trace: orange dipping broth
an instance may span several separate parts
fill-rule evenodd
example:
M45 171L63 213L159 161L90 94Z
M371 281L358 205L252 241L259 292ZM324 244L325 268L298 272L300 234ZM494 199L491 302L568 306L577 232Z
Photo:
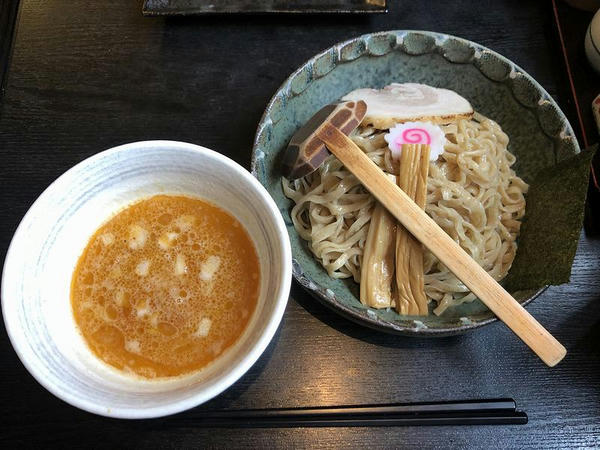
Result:
M157 195L129 206L107 222L93 235L78 262L71 282L71 300L74 317L81 333L93 353L106 363L118 369L147 378L179 376L201 369L235 343L246 327L256 307L259 292L260 270L257 254L250 238L243 226L232 216L219 208L202 200L181 196Z

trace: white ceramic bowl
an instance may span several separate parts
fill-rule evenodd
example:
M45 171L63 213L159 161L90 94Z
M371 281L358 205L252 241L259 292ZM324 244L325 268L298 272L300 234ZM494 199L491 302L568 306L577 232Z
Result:
M594 16L586 32L585 40L584 44L585 52L590 63L595 70L600 74L600 9Z
M280 213L270 196L260 183L238 164L215 152L195 145L170 141L147 141L124 145L99 153L70 169L47 188L28 211L16 231L7 254L2 279L2 310L9 337L22 362L38 382L58 397L79 408L101 415L124 418L150 418L176 413L201 404L222 392L242 376L260 356L272 338L280 322L287 302L291 280L291 253L288 235ZM181 378L158 381L133 379L98 360L90 352L78 331L72 315L69 293L71 277L78 258L94 231L115 212L136 200L159 193L184 194L200 197L218 205L232 214L244 225L254 242L261 265L260 295L255 312L239 341L203 370Z

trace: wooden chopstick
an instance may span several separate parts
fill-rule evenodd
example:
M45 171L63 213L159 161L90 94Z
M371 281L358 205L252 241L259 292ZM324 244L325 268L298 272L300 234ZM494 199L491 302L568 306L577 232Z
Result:
M209 427L323 427L376 426L457 425L487 425L510 424L526 424L528 419L524 412L516 411L516 405L513 399L493 399L491 400L472 400L448 402L402 404L364 405L330 407L315 407L272 409L254 409L223 411L207 411L200 420L199 425Z

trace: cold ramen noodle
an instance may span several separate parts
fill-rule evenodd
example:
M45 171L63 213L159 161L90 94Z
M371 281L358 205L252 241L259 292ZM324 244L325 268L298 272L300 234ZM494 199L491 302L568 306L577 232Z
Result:
M157 195L131 205L110 219L93 235L78 262L72 278L71 299L75 320L87 344L95 355L115 368L147 378L178 376L200 369L219 356L238 339L246 327L257 303L260 275L259 263L253 243L242 225L233 217L219 208L202 200L180 196Z
M505 277L515 257L521 220L525 213L525 194L529 186L514 173L515 156L507 150L509 139L497 123L473 111L468 101L451 91L418 84L391 84L382 90L360 89L349 93L343 100L364 100L367 104L367 112L360 126L350 135L351 139L427 213L448 234L498 282ZM441 314L449 307L474 300L474 296L464 284L419 243L390 215L343 165L332 155L313 173L294 181L283 180L283 191L295 204L290 212L294 227L332 278L352 278L361 285L360 299L363 304L376 308L395 308L400 314L427 315L432 305L434 314ZM440 130L442 142L438 149L426 146L428 153L409 153L394 146L403 126L404 132L413 131L412 122Z

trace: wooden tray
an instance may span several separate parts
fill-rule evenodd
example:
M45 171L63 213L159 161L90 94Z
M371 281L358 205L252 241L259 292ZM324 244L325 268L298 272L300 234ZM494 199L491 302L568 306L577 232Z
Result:
M387 13L387 0L145 0L143 8L143 15L192 15L246 13L246 14L269 13L314 13L318 14L327 13L354 14Z

